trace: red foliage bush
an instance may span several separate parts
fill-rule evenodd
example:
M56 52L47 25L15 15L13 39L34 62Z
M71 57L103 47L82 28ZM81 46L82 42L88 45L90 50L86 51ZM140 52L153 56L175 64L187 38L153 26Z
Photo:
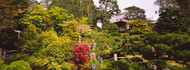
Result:
M88 63L89 53L90 47L89 49L88 45L84 44L78 44L80 45L75 45L74 52L75 55L74 56L76 62L80 64L87 63Z

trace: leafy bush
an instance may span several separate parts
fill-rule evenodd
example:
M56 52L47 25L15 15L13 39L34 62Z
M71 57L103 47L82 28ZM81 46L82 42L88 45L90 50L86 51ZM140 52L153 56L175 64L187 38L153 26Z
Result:
M70 44L71 40L66 36L58 37L56 32L54 30L51 30L47 31L41 35L42 41L42 43L43 49L39 51L41 52L45 55L52 57L66 59L71 59L73 56L73 48Z
M167 45L163 44L154 44L154 47L156 51L156 57L158 57L158 58L162 56L168 52L170 49L171 51L171 47Z
M167 62L163 60L151 60L148 64L150 65L150 69L153 69L152 65L156 65L157 69L157 70L161 70L167 68Z
M123 59L117 61L113 61L105 62L104 65L99 69L102 70L129 70L130 68L127 61L125 60L121 60Z
M77 29L77 25L76 27L77 22L75 21L70 21L66 22L65 26L64 26L62 35L65 36L71 37L69 38L73 40L76 41L79 39L79 35Z
M147 70L144 66L137 63L133 63L130 67L130 70Z
M131 34L145 34L153 31L152 28L148 25L149 24L142 20L134 20L136 21L132 21L130 24L130 27L133 29L126 31L129 32Z
M142 52L142 57L146 59L150 59L154 58L155 51L153 47L149 46L145 46L147 47L142 47L140 50L141 54Z
M88 45L84 44L78 44L80 45L75 45L74 51L75 57L74 55L75 61L78 65L79 64L88 63L89 52L90 48L89 49Z
M5 66L6 68L6 66L1 58L0 59L0 70L4 68Z
M37 33L35 25L31 24L29 24L24 30L21 37L21 50L26 53L30 53L30 54L34 52L39 50L41 46L40 47L40 43L39 36L37 34L39 33Z
M61 69L64 70L71 70L71 67L67 64L64 62L63 61Z
M34 56L30 56L27 60L27 61L30 65L33 70L37 68L39 68L39 63L35 57Z
M22 54L18 53L20 54L15 54L11 56L7 59L8 61L7 60L8 63L19 60L27 60L29 58L29 54Z
M25 61L21 60L17 61L15 61L13 62L9 65L3 68L3 70L33 70L29 67L31 66Z
M142 62L143 60L141 58L137 57L133 58L130 59L134 62Z

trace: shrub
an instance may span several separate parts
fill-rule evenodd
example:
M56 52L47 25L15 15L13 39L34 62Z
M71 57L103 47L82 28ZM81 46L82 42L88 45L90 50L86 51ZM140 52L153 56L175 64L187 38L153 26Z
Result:
M131 69L129 70L147 70L144 66L137 63L133 63L130 67Z
M76 27L77 22L75 21L70 21L66 22L65 26L64 26L62 35L65 36L71 37L69 38L73 40L76 41L79 39L79 35L77 29L77 25Z
M167 62L163 60L151 60L149 63L149 65L156 65L157 66L157 70L161 70L167 68ZM150 67L151 69L153 68L151 67Z
M64 62L62 64L61 70L71 70L71 67L67 64Z
M146 59L150 59L154 58L154 54L155 52L154 48L150 46L145 46L147 47L142 47L140 50L141 54L142 52L142 57Z
M30 66L27 62L22 60L17 60L19 61L15 61L13 62L9 65L2 69L5 70L32 70L30 67Z
M125 60L121 60L123 59L117 61L113 61L105 62L104 65L99 69L102 70L129 70L129 66L127 61Z
M143 60L141 58L137 57L130 59L134 62L142 62Z
M36 34L38 34L36 30L36 27L32 24L31 24L26 27L28 28L25 28L22 34L21 39L21 50L26 53L30 53L30 54L40 49L41 46L39 44L40 40L39 42L39 36Z
M7 60L8 63L19 60L27 60L29 58L29 54L15 54L11 56L7 59L8 61Z
M79 64L88 63L88 61L87 61L89 56L89 52L90 48L89 49L88 45L84 44L78 44L80 45L75 45L74 51L75 57L74 55L75 61L78 65Z
M43 49L39 51L41 52L45 55L52 57L66 59L71 59L73 56L73 52L72 54L73 50L73 46L70 45L71 40L66 36L60 37L58 37L56 32L53 30L49 30L51 31L47 31L43 33L42 33L41 37L42 39L42 43Z

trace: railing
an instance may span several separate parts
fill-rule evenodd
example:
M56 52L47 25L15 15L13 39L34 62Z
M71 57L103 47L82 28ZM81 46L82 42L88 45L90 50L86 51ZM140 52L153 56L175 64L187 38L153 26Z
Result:
M6 54L9 53L13 52L17 52L19 50L11 50L7 51L2 49L1 47L0 49L0 55L3 60L7 59L6 58Z

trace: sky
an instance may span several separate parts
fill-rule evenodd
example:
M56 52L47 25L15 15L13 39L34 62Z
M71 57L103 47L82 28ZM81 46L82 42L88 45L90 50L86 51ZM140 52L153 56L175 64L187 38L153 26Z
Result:
M159 16L157 15L159 14L155 14L155 11L159 9L159 6L154 5L155 0L117 0L119 7L122 13L123 12L125 11L122 9L132 6L136 6L141 8L145 10L145 13L146 17L150 19L150 18L154 20L157 20ZM96 6L99 6L99 0L93 0Z

